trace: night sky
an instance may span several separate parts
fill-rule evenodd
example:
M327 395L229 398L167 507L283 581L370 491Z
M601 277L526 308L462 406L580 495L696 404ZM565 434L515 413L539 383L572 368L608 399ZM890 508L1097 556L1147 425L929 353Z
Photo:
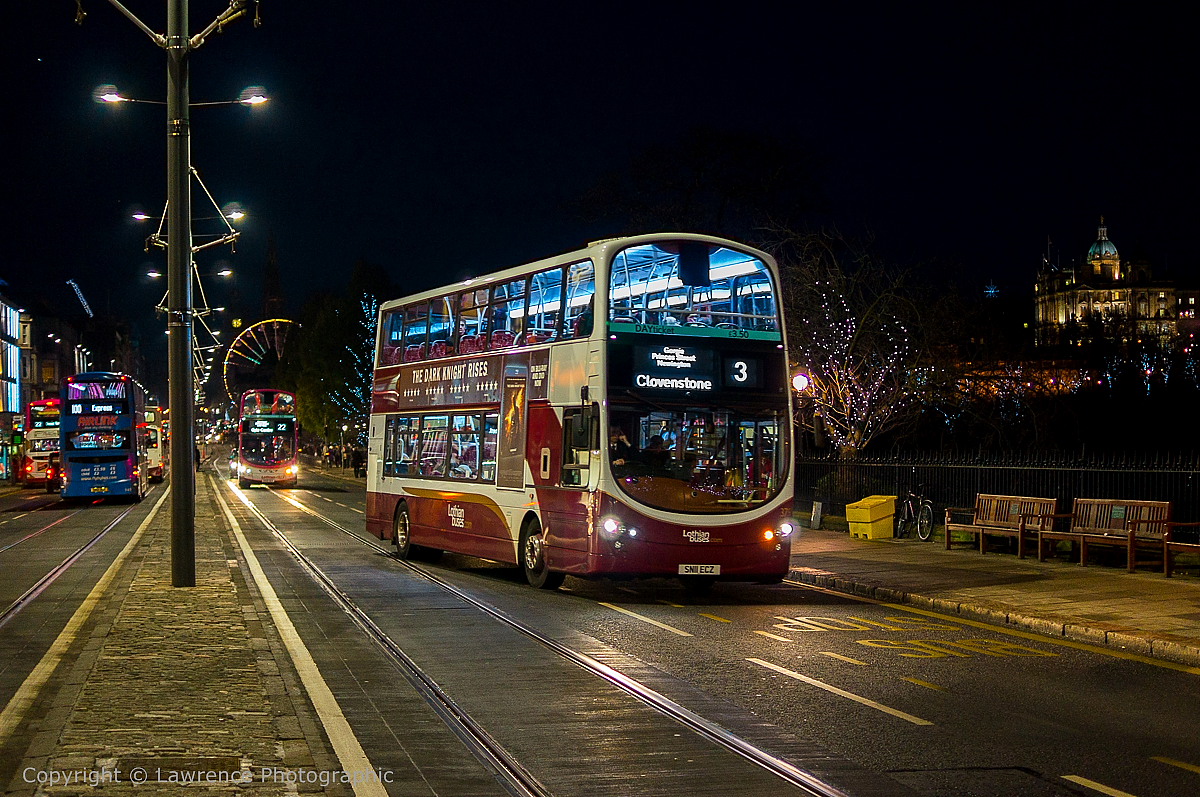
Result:
M871 234L881 255L974 290L992 281L1009 291L1028 294L1049 237L1062 266L1083 258L1102 214L1123 257L1146 259L1158 275L1198 281L1192 243L1197 218L1196 51L1187 8L1102 4L646 3L304 3L263 0L261 28L240 20L191 55L192 102L232 99L247 85L264 86L273 100L262 108L195 108L192 115L192 162L219 203L240 202L250 214L235 255L219 249L199 255L202 270L232 264L243 302L257 303L269 236L274 238L292 312L316 292L340 291L358 259L382 265L405 292L555 254L626 230L624 218L581 218L578 198L651 147L668 147L700 128L766 137L815 167L807 225ZM165 109L159 105L96 105L90 98L97 84L114 84L130 97L161 100L165 93L166 55L105 0L81 0L88 17L77 27L71 0L15 0L6 4L5 214L0 276L13 294L76 279L93 306L147 320L163 289L141 275L166 258L141 251L148 229L128 219L133 208L159 214L165 197ZM166 30L163 0L128 0L126 6L159 33ZM191 0L191 32L200 31L227 3ZM196 190L194 215L210 215L206 199Z

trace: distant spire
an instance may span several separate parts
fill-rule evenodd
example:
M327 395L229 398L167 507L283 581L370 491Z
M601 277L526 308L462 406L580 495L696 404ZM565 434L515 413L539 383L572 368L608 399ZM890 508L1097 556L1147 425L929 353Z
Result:
M281 280L276 242L272 233L268 239L267 255L264 274L263 297L263 319L277 318L283 315L284 300L282 295Z

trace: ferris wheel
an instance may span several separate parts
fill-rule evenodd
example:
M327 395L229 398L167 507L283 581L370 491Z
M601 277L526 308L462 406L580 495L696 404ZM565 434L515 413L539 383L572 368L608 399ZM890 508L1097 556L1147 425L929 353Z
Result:
M284 350L287 341L299 325L290 319L274 318L257 322L243 330L230 345L224 358L223 373L224 386L230 401L236 402L244 391L252 388L275 386L275 372Z

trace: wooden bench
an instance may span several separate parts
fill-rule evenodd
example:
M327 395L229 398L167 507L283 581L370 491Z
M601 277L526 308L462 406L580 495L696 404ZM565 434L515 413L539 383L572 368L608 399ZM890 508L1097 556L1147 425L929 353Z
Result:
M1170 522L1170 501L1119 500L1075 498L1072 513L1056 516L1070 520L1068 529L1038 529L1038 561L1044 561L1047 542L1064 539L1080 544L1080 565L1087 566L1088 545L1104 545L1124 547L1127 553L1127 570L1132 573L1135 569L1136 553L1139 546L1163 551L1164 535Z
M1174 567L1173 557L1175 553L1200 553L1200 542L1187 542L1174 539L1174 530L1181 527L1200 528L1200 522L1167 522L1163 534L1163 553L1164 561L1163 570L1166 577L1171 577Z
M967 532L977 537L980 553L986 552L986 538L991 535L1017 537L1018 558L1024 558L1026 530L1032 531L1050 527L1057 505L1057 499L1030 497L983 494L978 494L974 508L963 508L947 507L945 518L945 546L948 551L951 546L952 531ZM954 516L974 511L969 522L955 522Z

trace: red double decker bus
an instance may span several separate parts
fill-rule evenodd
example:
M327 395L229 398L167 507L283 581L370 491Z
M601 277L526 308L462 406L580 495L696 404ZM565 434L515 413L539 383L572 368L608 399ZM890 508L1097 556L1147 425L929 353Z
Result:
M299 471L298 450L298 429L295 394L277 389L257 389L247 391L241 396L236 459L230 463L242 488L255 484L270 484L293 487L297 484Z
M29 485L44 484L47 477L47 469L51 455L59 451L60 440L61 401L58 397L30 401L26 406L24 414L24 436L16 473L18 482Z
M399 555L445 550L521 565L531 585L556 588L566 576L674 576L695 587L723 580L777 581L788 571L793 501L789 376L776 264L768 254L731 241L694 234L660 234L605 241L562 255L387 303L379 315L368 459L367 530L394 542Z

